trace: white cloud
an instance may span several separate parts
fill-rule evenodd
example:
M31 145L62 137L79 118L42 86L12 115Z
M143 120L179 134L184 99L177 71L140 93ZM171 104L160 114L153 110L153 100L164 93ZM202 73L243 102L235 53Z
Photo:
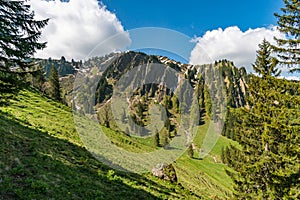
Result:
M290 80L295 80L300 81L300 77L296 76L280 76L279 78Z
M208 31L202 37L194 38L197 43L195 47L191 52L190 61L191 64L198 64L211 63L216 60L225 59L233 61L238 68L244 66L248 71L252 71L252 66L251 64L255 62L256 54L256 50L258 49L258 45L265 37L269 42L274 43L273 36L280 37L285 37L275 27L267 28L262 28L250 29L244 32L240 30L237 26L232 26L234 27L229 27L223 30L220 28L216 30Z
M94 51L92 56L101 55L112 52L112 51L124 49L130 42L129 34L124 29L120 22L117 18L115 14L107 10L103 5L99 7L97 0L71 0L68 2L62 2L59 0L52 1L32 0L30 2L32 10L34 10L36 18L41 19L50 18L49 24L43 29L41 41L47 41L47 48L37 52L35 56L43 58L53 57L54 58L59 58L63 55L68 59L74 58L75 59L84 59L94 47L108 38L119 33L118 40L109 40L105 45L101 45Z
M286 71L284 71L280 74L282 75L278 77L280 78L290 80L295 80L300 81L300 73L289 73L288 70Z

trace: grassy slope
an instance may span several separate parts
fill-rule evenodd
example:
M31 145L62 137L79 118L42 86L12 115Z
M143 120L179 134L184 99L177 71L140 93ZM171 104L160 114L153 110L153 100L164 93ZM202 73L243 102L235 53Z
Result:
M188 157L187 152L175 162L175 167L179 177L179 181L187 188L188 188L197 194L201 194L203 198L210 199L225 199L231 197L232 189L232 182L230 178L225 171L226 166L221 162L221 156L222 148L230 144L230 143L235 144L233 141L226 138L222 136L220 136L216 144L210 153L203 159L197 158L197 154L195 151L195 158L192 159ZM201 147L202 142L207 131L209 126L209 121L206 117L205 124L199 127L197 135L194 140L194 144L198 147Z
M20 92L18 96L11 103L8 107L0 107L0 135L1 139L0 152L0 199L43 199L47 198L60 199L160 199L171 198L175 199L198 198L190 195L192 193L178 185L172 184L158 179L148 174L141 175L133 174L126 174L112 170L95 160L86 149L82 147L78 136L75 131L71 110L64 106L38 94L32 91L25 90Z
M0 152L0 198L38 199L48 197L58 199L77 199L81 198L118 199L161 199L170 198L189 199L202 197L207 198L219 197L224 198L226 194L231 192L231 181L224 171L224 165L220 163L220 153L222 146L230 142L228 139L221 137L217 144L209 156L203 160L191 159L184 155L174 163L178 176L179 182L185 187L191 190L192 192L177 185L160 180L148 174L139 175L135 174L126 174L112 170L98 162L90 154L82 145L74 126L71 110L64 106L38 94L33 91L23 90L8 107L0 107L0 135L1 139ZM147 148L147 142L142 144L136 139L120 134L114 138L112 131L107 131L116 142L120 141L124 146L138 152ZM195 142L199 147L202 139L200 134ZM200 128L204 133L207 128L207 123ZM212 159L212 155L218 159L217 163Z

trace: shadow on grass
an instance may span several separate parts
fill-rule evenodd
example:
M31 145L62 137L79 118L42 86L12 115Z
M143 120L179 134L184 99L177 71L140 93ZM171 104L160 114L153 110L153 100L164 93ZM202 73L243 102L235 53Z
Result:
M129 174L122 172L117 172L100 163L84 148L73 144L65 140L50 136L46 133L28 127L8 114L0 111L0 135L1 139L0 146L0 199L43 199L47 198L60 199L160 199L156 196L168 196L172 192L166 187L153 181L149 180L145 177L137 174ZM151 187L151 193L148 191Z

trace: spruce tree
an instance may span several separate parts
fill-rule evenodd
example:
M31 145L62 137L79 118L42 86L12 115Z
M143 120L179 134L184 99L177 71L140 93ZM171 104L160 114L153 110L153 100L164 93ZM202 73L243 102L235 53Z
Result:
M154 137L154 145L157 147L161 146L160 145L160 139L158 130L156 129Z
M38 50L43 49L47 43L43 43L37 42L41 35L41 29L47 25L48 19L38 21L34 19L34 12L30 11L30 6L24 4L24 1L16 1L0 0L0 71L2 72L11 73L16 72L16 67L17 67L23 70L30 66L29 58Z
M49 92L51 97L56 100L59 101L61 101L60 88L59 77L58 72L55 66L53 64L50 72L49 80L50 86L50 90Z
M19 85L24 82L23 80L26 76L26 72L30 71L31 63L29 58L33 55L36 50L43 49L47 43L41 43L37 42L41 34L41 29L47 24L48 20L44 20L38 21L34 20L34 13L30 11L29 6L24 4L24 1L18 1L0 0L0 104L8 102L17 90Z
M278 62L276 58L272 57L271 56L272 51L270 43L265 39L264 39L261 44L257 45L259 46L259 50L257 50L257 55L255 63L253 66L253 68L258 74L262 75L262 77L268 76L272 76L272 75L276 77L280 75L281 71L276 68L276 66Z
M187 152L189 157L192 158L194 157L194 153L192 144L191 143L188 147Z
M299 183L300 177L300 122L300 115L299 111L300 99L299 83L295 83L284 80L276 79L270 76L263 78L252 76L249 85L249 97L248 101L249 107L240 108L235 110L233 114L235 120L232 132L233 137L241 146L231 146L224 151L223 160L228 166L235 170L235 172L228 171L234 182L235 195L237 199L300 199L300 187Z
M278 38L274 37L278 44L273 46L274 51L278 53L279 61L282 64L291 67L291 72L300 71L300 49L299 51L300 45L300 28L299 24L300 12L300 0L283 0L285 7L281 8L282 14L274 13L275 17L279 20L277 22L278 26L278 30L286 35L285 39Z

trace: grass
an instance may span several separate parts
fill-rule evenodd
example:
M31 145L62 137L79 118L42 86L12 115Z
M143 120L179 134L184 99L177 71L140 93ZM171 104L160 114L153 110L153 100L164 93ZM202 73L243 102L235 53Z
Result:
M236 144L233 141L222 136L220 136L213 148L205 158L199 159L196 152L195 158L190 158L186 153L176 161L175 166L176 171L178 174L179 180L183 186L191 190L197 194L201 194L205 199L224 199L232 197L232 181L225 171L226 167L221 161L221 153L223 148L230 144ZM206 134L209 129L209 119L205 117L205 123L198 128L198 133L194 139L194 143L196 147L200 148L202 144Z
M161 180L148 173L141 174L127 173L113 170L95 159L84 146L75 128L72 112L69 108L48 98L30 89L20 91L16 98L11 100L9 106L0 106L0 134L1 140L0 151L1 155L0 162L0 199L110 199L197 199L201 198L208 199L224 199L231 196L231 181L225 172L225 166L220 161L220 154L222 147L233 142L221 136L213 149L207 157L202 160L189 158L186 153L173 163L178 177L178 184ZM147 140L131 137L102 127L106 134L112 142L121 147L136 152L153 151L153 140ZM199 132L194 141L197 146L201 146L203 139L202 133L206 132L209 124L207 120L205 124L200 127Z
M0 133L1 141L0 150L1 154L0 163L0 199L164 199L168 198L175 199L194 199L199 198L193 193L179 185L164 181L152 176L148 173L142 175L117 171L113 170L99 162L84 148L76 131L74 125L71 111L68 107L41 96L37 93L31 90L22 90L11 102L9 106L4 107L0 107Z

